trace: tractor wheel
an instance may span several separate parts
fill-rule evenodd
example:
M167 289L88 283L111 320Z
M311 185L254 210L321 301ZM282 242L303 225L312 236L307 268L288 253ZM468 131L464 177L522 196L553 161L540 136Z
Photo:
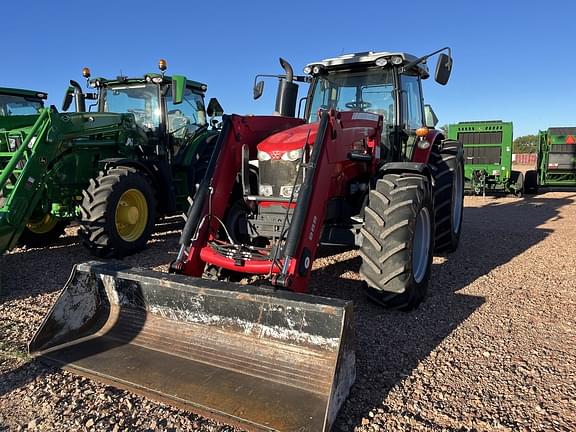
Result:
M526 193L533 194L537 194L538 192L538 175L536 170L528 170L530 171L526 171L524 181L524 189Z
M432 149L430 164L432 168L435 184L434 201L436 226L435 231L435 252L453 252L457 249L460 239L463 214L464 186L464 167L463 146L457 141L445 140L441 150L436 146Z
M363 261L359 272L368 285L367 294L374 301L386 307L406 311L416 308L425 297L430 276L432 263L434 238L433 234L434 220L433 205L429 181L425 176L410 174L400 175L388 174L376 182L375 189L370 191L368 204L365 208L365 222L361 232L363 237L360 255Z
M517 171L512 171L510 179L510 189L512 193L513 193L518 197L522 197L525 189L525 182L524 173Z
M145 176L132 167L116 167L109 169L106 173L102 172L96 179L91 179L89 187L83 191L83 201L81 207L81 224L80 235L84 244L98 256L103 257L121 257L139 252L144 249L154 230L155 212L156 204L152 187Z
M20 237L19 243L31 247L44 247L54 243L65 231L65 229L68 223L58 219L49 213L41 217L34 217L30 219Z

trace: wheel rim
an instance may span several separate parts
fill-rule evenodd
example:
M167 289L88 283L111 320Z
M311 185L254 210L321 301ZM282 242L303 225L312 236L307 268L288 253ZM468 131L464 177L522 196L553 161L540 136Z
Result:
M463 197L463 171L462 167L459 163L454 180L454 184L452 190L452 212L453 230L454 234L458 233L460 228L462 216L463 204L462 195Z
M427 271L431 237L431 223L430 214L427 208L422 208L418 214L416 220L413 244L412 258L413 266L413 274L414 280L418 283L422 282L425 276Z
M117 205L115 216L115 222L117 231L119 235L124 241L131 242L138 240L144 232L148 221L148 206L147 201L143 193L136 189L130 189L122 194Z
M45 234L53 230L58 223L58 219L53 216L53 215L49 213L39 218L33 219L26 225L27 229L35 234Z

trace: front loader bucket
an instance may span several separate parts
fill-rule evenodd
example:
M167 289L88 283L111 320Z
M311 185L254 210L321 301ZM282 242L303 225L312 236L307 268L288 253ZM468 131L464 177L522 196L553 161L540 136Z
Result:
M329 429L355 378L351 302L324 298L130 268L120 264L91 262L76 266L64 289L29 345L29 353L59 363L68 370L210 417L251 430L322 431Z

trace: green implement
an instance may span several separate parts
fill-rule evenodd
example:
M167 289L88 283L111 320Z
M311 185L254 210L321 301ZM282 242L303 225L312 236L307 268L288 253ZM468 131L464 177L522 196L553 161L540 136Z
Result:
M537 165L536 170L526 172L527 184L531 191L536 192L539 186L548 187L576 187L576 127L554 127L549 128L545 131L539 131L538 139Z
M521 195L524 190L524 175L520 172L512 170L512 157L513 123L497 121L462 122L448 126L448 138L460 141L464 147L465 167L466 189L476 194L499 191Z

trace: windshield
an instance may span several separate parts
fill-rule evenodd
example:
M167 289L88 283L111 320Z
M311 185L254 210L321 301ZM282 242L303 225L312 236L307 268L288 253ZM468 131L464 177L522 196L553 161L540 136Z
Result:
M191 135L200 128L207 124L204 102L202 95L193 91L192 89L186 88L183 95L183 101L179 104L174 104L172 100L172 95L169 90L166 97L167 110L168 132L179 138L183 138L186 136Z
M394 77L391 69L379 69L357 72L332 72L325 76L318 77L315 81L308 117L309 123L318 121L318 110L334 109L341 111L365 111L375 113L383 116L384 124L393 125L395 113L394 92Z
M102 111L114 113L130 113L134 114L137 124L141 127L147 130L151 130L159 128L161 112L159 102L159 87L155 84L135 84L131 85L117 85L103 88L101 96L102 100Z
M3 116L26 115L33 115L38 114L38 112L43 106L43 102L41 99L29 98L23 96L7 95L0 95L0 115Z

